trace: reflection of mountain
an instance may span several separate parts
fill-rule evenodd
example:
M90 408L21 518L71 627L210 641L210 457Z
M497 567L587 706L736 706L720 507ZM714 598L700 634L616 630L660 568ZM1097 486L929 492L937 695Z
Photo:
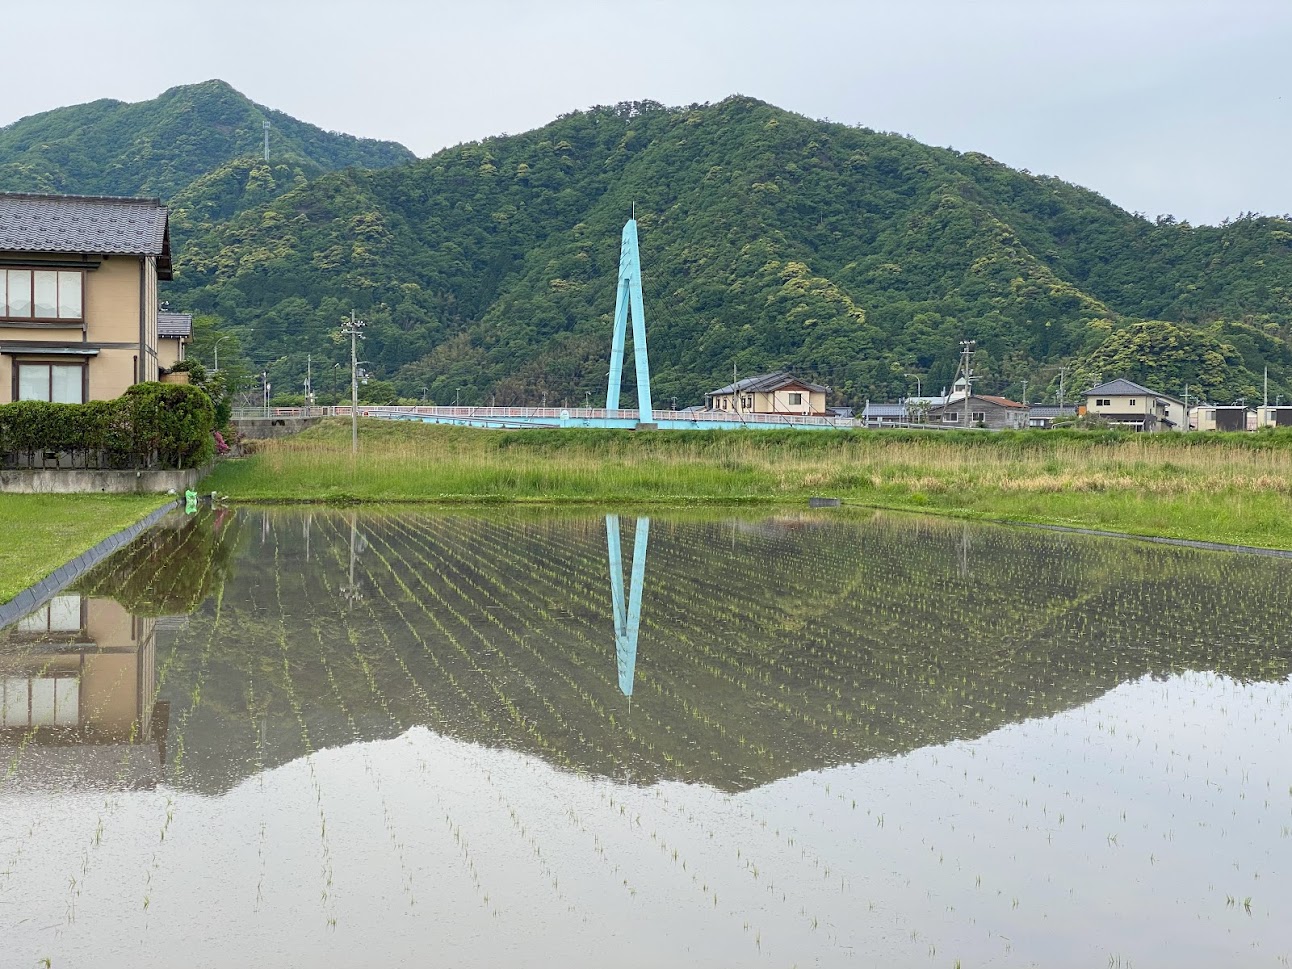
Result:
M795 773L981 735L1005 724L1069 709L1133 678L1201 668L1244 679L1284 679L1292 656L1292 562L1100 539L900 517L823 517L814 525L747 527L741 522L654 517L650 523L650 568L638 606L607 570L608 524L602 519L509 511L469 517L435 512L238 511L242 540L220 596L208 599L181 630L158 632L158 696L173 705L171 782L213 793L259 770L323 747L398 734L416 724L474 742L528 751L569 769L646 783L669 777L738 791ZM192 548L176 568L198 568L213 553ZM639 547L644 574L646 530L641 522L634 531L634 574ZM616 633L616 667L606 661L611 619ZM623 638L639 622L640 653Z

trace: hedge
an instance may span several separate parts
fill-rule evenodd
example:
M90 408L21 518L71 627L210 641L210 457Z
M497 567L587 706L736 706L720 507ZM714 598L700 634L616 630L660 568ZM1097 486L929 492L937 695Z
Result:
M214 409L209 396L199 388L178 384L144 383L131 386L121 398L80 404L64 404L30 401L0 405L0 456L56 452L80 455L82 464L88 464L91 456L99 467L195 467L207 462L213 454Z

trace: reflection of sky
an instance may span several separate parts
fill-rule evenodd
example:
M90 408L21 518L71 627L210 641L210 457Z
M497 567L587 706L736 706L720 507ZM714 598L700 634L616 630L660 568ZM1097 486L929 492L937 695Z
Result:
M383 965L562 966L616 966L848 965L1106 965L1114 956L1133 966L1273 964L1289 950L1281 906L1292 894L1292 872L1284 863L1292 805L1284 741L1292 728L1292 684L1242 686L1207 673L1123 685L1086 707L1001 729L980 739L793 777L736 796L678 782L637 789L554 769L536 757L461 743L417 728L396 739L329 750L266 772L213 799L165 790L55 799L0 792L0 904L11 927L5 943L20 966L48 955L60 966L162 966L202 953L203 965L363 964L379 951Z

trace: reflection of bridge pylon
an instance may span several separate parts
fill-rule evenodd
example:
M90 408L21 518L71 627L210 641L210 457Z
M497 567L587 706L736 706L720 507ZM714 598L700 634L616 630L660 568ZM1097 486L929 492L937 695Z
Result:
M626 603L624 584L619 519L617 515L608 515L606 519L607 538L615 632L616 656L619 687L624 695L632 698L641 612L641 606L650 519L646 517L638 517L636 526L630 591Z
M624 228L621 240L621 257L619 271L606 408L612 411L618 409L628 320L631 308L638 403L638 423L651 422L652 406L637 227L636 219L630 219Z

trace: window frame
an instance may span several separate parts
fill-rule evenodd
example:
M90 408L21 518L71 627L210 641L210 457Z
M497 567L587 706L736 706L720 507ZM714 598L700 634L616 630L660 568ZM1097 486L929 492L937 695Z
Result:
M801 392L787 392L789 406L802 406L803 402L803 393Z
M24 265L2 265L0 269L0 325L18 325L83 327L86 320L86 270L54 266ZM29 273L28 298L29 312L26 316L9 313L9 273L15 271ZM55 316L36 316L36 276L37 272L49 272L55 274ZM80 313L74 317L57 315L61 304L60 296L62 285L61 276L65 273L79 277L80 301Z
M986 411L982 412L971 412L971 423L986 423Z
M82 359L72 362L64 360L53 361L49 360L28 360L17 357L12 362L12 377L11 400L15 402L22 400L39 400L43 398L27 398L20 396L21 380L21 369L27 367L34 368L45 367L47 372L47 396L42 399L46 402L53 402L53 367L77 368L81 371L79 380L80 400L73 403L85 404L88 399L88 360Z

